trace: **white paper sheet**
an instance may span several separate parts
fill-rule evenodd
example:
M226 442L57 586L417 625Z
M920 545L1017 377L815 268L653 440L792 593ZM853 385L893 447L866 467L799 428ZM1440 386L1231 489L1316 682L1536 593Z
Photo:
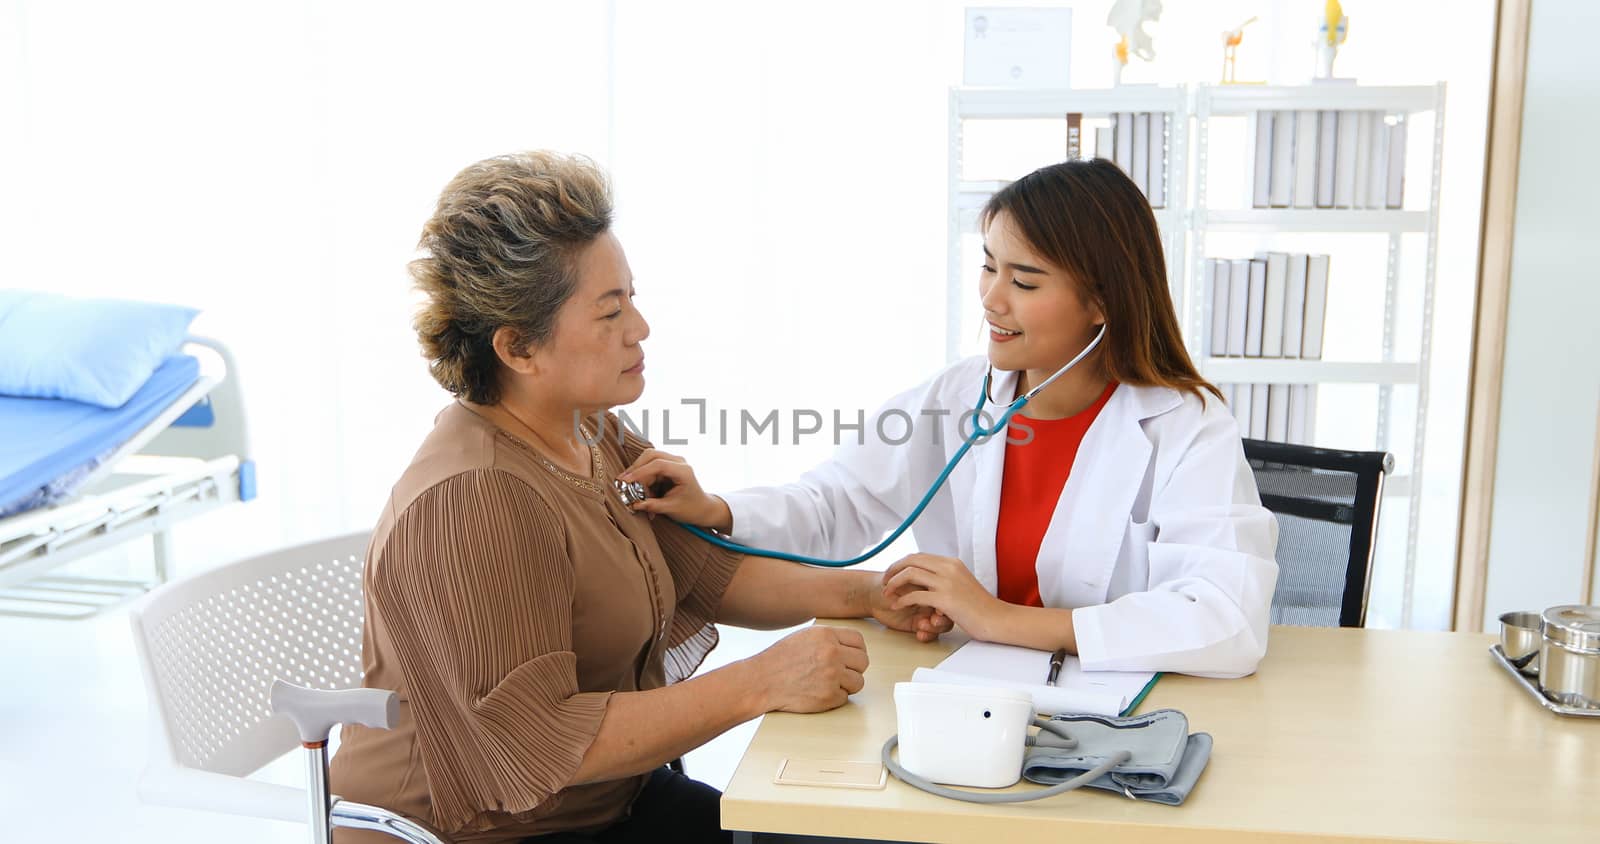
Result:
M913 681L1010 688L1026 692L1030 695L1039 714L1086 713L1114 716L1121 714L1155 675L1148 672L1084 672L1076 656L1067 656L1055 686L1045 686L1051 653L1009 645L972 641L964 645L933 669L919 668L913 674Z

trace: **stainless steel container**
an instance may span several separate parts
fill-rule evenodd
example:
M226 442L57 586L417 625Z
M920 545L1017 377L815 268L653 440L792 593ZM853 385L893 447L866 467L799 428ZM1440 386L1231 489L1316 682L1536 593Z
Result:
M1600 606L1562 605L1547 609L1543 614L1543 637L1539 660L1539 686L1547 697L1565 705L1600 710Z
M1543 618L1539 612L1507 612L1499 617L1501 648L1510 663L1525 674L1535 677L1538 673L1539 655L1542 645Z

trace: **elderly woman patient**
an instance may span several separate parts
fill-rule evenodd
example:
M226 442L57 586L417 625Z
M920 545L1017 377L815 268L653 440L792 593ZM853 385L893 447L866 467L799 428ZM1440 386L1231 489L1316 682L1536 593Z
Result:
M922 611L889 609L875 573L821 570L725 552L694 538L671 521L629 511L615 493L612 479L650 446L640 439L593 436L575 425L641 396L648 324L634 305L633 280L621 246L610 230L611 202L604 175L584 159L531 152L478 162L450 181L425 227L412 273L427 300L415 324L433 377L458 399L443 410L398 482L375 528L366 568L365 685L398 691L400 723L390 732L347 726L331 772L335 794L411 814L457 841L721 841L717 790L665 768L668 762L742 722L770 711L819 712L839 706L862 686L869 657L854 631L815 626L789 636L755 657L688 679L718 640L713 622L774 629L817 617L874 617L893 629L934 634L949 626ZM338 842L393 841L376 833L339 830Z

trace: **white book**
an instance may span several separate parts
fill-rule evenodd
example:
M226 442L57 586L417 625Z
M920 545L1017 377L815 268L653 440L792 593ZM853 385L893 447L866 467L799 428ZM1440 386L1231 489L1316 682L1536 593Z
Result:
M1083 671L1077 657L1069 656L1063 664L1054 685L1046 685L1052 658L1051 652L1009 645L973 640L963 645L934 668L917 668L913 674L912 681L1010 688L1030 694L1038 714L1089 713L1111 716L1120 715L1154 679L1154 672Z
M1328 291L1329 255L1312 255L1308 257L1304 336L1302 346L1302 357L1308 359L1321 359L1323 350L1324 326Z
M1268 425L1269 385L1263 384L1255 384L1252 389L1250 414L1249 435L1252 439L1263 440L1267 439Z
M1308 430L1308 408L1310 385L1299 384L1290 386L1288 399L1287 442L1302 445L1311 445Z
M1127 174L1132 176L1133 166L1134 120L1133 114L1128 112L1121 112L1116 114L1114 138L1115 142L1115 155L1114 162Z
M1254 259L1247 262L1249 267L1248 308L1245 327L1245 357L1261 357L1263 349L1263 333L1265 300L1266 264L1264 260Z
M1274 112L1261 110L1252 113L1254 126L1252 207L1257 208L1271 208L1271 181L1273 146L1273 134Z
M1262 356L1276 358L1284 356L1288 254L1279 252L1272 252L1266 254L1264 308L1264 316L1262 334Z
M1229 262L1229 292L1228 296L1229 316L1226 352L1227 356L1244 356L1246 352L1246 328L1248 320L1249 294L1250 262L1244 259L1236 259Z
M1212 258L1206 261L1206 289L1211 305L1211 325L1208 356L1222 356L1227 354L1227 344L1229 317L1228 294L1230 285L1228 264L1225 260Z
M1384 208L1387 191L1388 179L1387 171L1389 156L1387 143L1389 138L1388 128L1382 113L1375 113L1372 144L1366 208L1373 209Z
M1359 121L1360 113L1353 111L1338 112L1338 134L1334 169L1335 181L1333 205L1338 208L1353 208L1356 181L1356 162L1358 147Z
M1357 122L1357 134L1355 146L1355 156L1354 194L1352 201L1352 208L1368 208L1368 190L1371 177L1374 113L1370 111L1360 111Z
M1304 445L1315 445L1318 396L1318 385L1305 385L1306 391L1306 423Z
M1273 383L1269 387L1267 430L1266 439L1276 442L1288 442L1288 424L1290 387L1286 384Z
M1319 135L1317 161L1317 176L1315 205L1319 208L1330 208L1334 206L1336 150L1339 112L1330 110L1319 111L1318 123Z
M1308 255L1299 253L1288 255L1287 263L1283 349L1285 358L1300 358L1302 353L1305 323L1305 307L1307 287L1307 273Z
M1318 113L1314 111L1298 111L1294 147L1294 181L1292 206L1296 208L1314 208L1317 182Z
M1297 112L1291 111L1277 111L1273 119L1271 172L1269 190L1270 206L1276 208L1286 208L1291 206L1294 180L1294 148Z
M1248 437L1250 425L1250 412L1253 400L1253 384L1235 384L1233 396L1234 400L1231 406L1232 414L1236 420L1241 436Z
M1148 167L1150 124L1150 113L1139 113L1134 116L1133 124L1132 157L1132 168L1129 174L1140 191L1149 197L1148 182Z
M1164 208L1166 204L1166 143L1169 115L1162 113L1151 113L1150 121L1149 149L1147 163L1147 181L1149 202L1153 208Z
M1095 131L1095 138L1094 157L1115 161L1115 153L1112 127L1097 127Z
M1387 145L1388 149L1387 182L1385 207L1392 209L1403 208L1403 186L1405 163L1406 137L1406 124L1403 118L1389 128Z

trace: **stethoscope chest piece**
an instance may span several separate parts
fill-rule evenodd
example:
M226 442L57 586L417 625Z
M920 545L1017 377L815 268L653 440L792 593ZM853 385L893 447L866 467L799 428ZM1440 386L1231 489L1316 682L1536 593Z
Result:
M626 482L619 479L614 479L613 483L619 499L624 507L630 507L634 504L645 500L648 496L647 488L641 482Z

